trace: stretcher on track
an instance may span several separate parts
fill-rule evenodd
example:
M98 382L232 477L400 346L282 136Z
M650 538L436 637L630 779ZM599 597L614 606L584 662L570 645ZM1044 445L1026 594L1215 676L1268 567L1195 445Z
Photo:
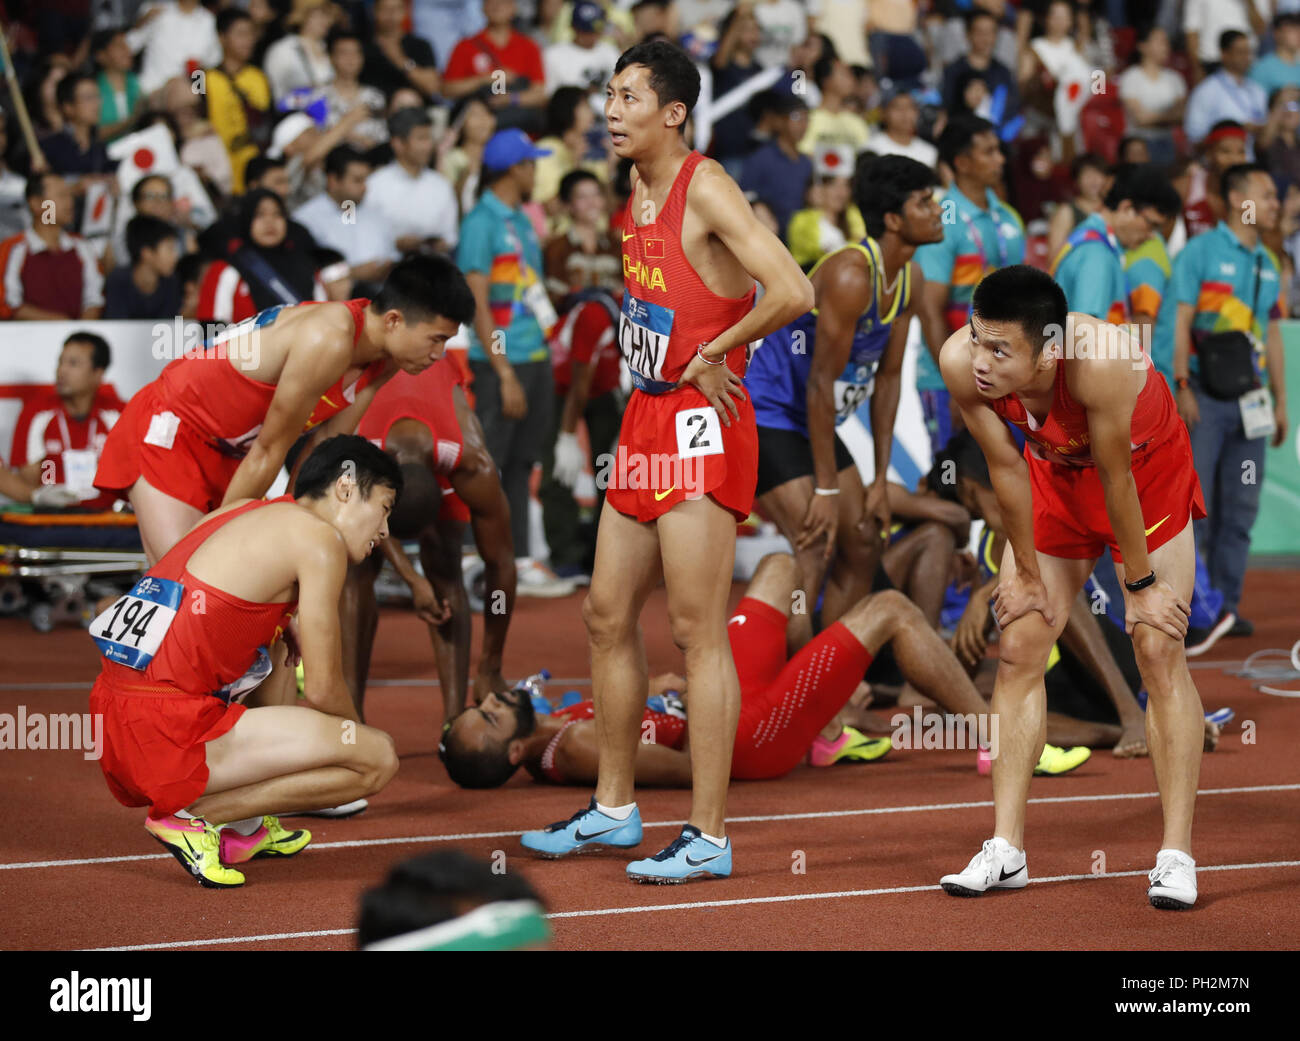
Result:
M59 623L89 624L98 598L126 591L147 567L134 516L129 513L40 512L14 505L0 511L0 615L24 615L39 632L49 632Z

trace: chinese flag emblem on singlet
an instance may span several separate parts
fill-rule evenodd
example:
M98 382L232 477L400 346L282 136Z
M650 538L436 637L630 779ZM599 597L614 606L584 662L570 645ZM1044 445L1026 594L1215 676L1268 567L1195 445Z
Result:
M644 243L644 255L646 259L664 259L664 239L647 239Z

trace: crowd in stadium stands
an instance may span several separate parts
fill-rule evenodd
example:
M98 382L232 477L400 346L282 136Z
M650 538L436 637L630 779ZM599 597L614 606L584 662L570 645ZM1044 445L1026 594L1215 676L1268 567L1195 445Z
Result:
M10 98L0 110L0 317L11 320L123 318L236 322L275 304L369 295L404 255L439 252L455 258L479 301L468 355L478 413L513 512L515 546L529 546L529 479L537 463L553 568L532 567L519 586L546 596L570 591L591 570L593 543L573 499L580 472L615 439L621 409L615 329L623 277L617 228L631 187L604 131L604 88L619 54L635 42L663 36L683 46L701 68L703 93L686 129L692 144L721 163L803 267L867 233L850 187L855 166L869 156L905 155L937 170L945 205L945 240L916 253L928 287L919 312L927 342L964 323L974 283L992 268L1022 261L1050 270L1085 264L1095 238L1123 248L1126 288L1099 316L1126 314L1143 327L1192 433L1209 510L1198 541L1223 606L1201 630L1236 612L1259 487L1230 479L1244 461L1262 464L1264 439L1245 437L1235 405L1207 393L1193 363L1200 337L1236 330L1253 337L1258 380L1273 391L1277 423L1286 426L1281 360L1267 345L1300 297L1294 258L1300 245L1300 0L214 0L67 0L51 5L5 0L9 39L33 133L28 135ZM955 428L938 370L924 351L917 377L936 454ZM1135 164L1155 170L1178 195L1123 197L1116 187ZM1148 204L1149 226L1136 244L1117 244L1106 217ZM592 456L578 447L583 424Z

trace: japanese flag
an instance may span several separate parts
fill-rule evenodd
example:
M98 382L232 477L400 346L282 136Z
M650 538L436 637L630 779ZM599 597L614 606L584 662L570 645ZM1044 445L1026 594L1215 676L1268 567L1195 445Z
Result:
M131 190L138 180L148 174L170 175L180 166L170 131L166 125L160 123L119 139L108 146L108 157L120 161L117 172L121 194L128 197Z
M112 228L113 208L113 200L107 185L102 182L97 181L90 184L86 190L81 233L87 239L109 234Z

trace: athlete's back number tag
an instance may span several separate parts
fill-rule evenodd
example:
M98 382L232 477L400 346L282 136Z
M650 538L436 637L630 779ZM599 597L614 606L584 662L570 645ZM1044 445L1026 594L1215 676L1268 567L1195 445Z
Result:
M720 421L716 411L712 406L681 410L675 415L678 456L682 458L720 454L724 452Z
M180 583L146 575L132 589L96 618L90 626L90 634L107 660L139 670L145 669L151 661L175 618L184 596L184 588Z

